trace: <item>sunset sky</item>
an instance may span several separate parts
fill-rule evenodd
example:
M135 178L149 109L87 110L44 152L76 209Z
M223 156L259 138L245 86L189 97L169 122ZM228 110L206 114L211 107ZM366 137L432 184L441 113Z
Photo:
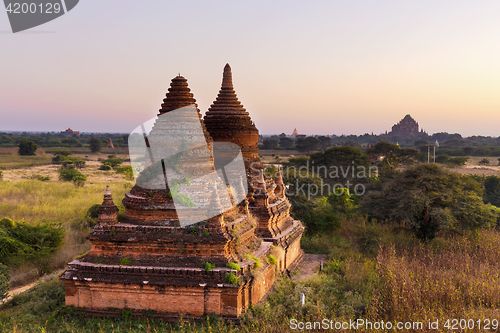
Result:
M221 84L223 67L227 62L232 66L235 91L262 134L291 133L295 127L303 134L346 134L383 133L409 113L429 133L439 132L460 133L465 136L478 135L500 136L500 1L494 1L294 1L172 1L82 0L73 10L58 19L24 32L12 34L5 9L0 9L0 130L61 131L68 127L85 132L129 132L142 123L156 116L171 80L179 73L186 78L203 114L217 96Z

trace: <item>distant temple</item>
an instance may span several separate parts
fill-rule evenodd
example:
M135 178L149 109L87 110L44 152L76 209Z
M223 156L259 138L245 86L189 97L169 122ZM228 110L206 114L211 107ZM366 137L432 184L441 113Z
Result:
M66 129L68 130L62 131L60 133L61 135L68 136L77 135L75 136L80 136L80 132L78 131L74 131L70 128Z
M159 111L161 116L172 111L181 112L184 107L193 106L198 113L181 113L181 123L162 123L159 117L147 139L157 139L168 132L168 137L182 137L182 127L199 121L202 129L197 135L198 139L205 140L208 147L223 142L236 144L241 150L245 171L240 177L240 183L229 187L220 180L220 186L207 184L203 176L215 172L218 161L208 149L194 148L180 153L176 168L162 163L164 178L158 181L175 180L178 173L193 175L187 180L194 189L187 198L199 204L198 208L188 205L174 205L173 195L187 197L180 190L165 188L152 190L142 187L139 179L149 173L141 174L136 185L125 196L122 202L125 209L122 218L118 219L118 210L107 187L103 202L98 211L98 221L88 238L93 245L87 255L68 264L68 269L59 277L65 283L66 305L91 314L105 315L116 309L129 310L137 314L153 312L161 318L199 318L211 314L235 320L250 307L262 301L281 274L289 275L300 267L304 260L304 254L299 245L304 227L290 216L291 205L285 194L285 186L279 170L274 178L265 176L258 152L259 133L248 113L238 100L232 84L231 67L225 65L220 92L203 119L185 78L181 76L174 77ZM202 208L216 213L200 222L185 226L180 223L180 214L197 214Z
M400 136L419 136L424 134L426 133L422 130L419 131L419 125L408 113L401 121L393 126L392 127L392 131L386 134L389 134L387 135Z
M299 134L296 128L295 128L292 134L290 135L295 138L295 136L296 138Z
M115 148L113 144L112 139L110 138L107 145L107 148Z

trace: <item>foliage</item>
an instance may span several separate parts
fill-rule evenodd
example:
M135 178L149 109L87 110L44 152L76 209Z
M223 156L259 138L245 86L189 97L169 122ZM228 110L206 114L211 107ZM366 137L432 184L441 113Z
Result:
M123 160L119 158L115 158L117 157L114 155L109 155L108 158L102 161L101 160L102 165L106 165L114 169L123 163Z
M61 169L63 170L58 170L59 174L59 178L62 182L63 181L73 182L75 185L80 186L86 181L86 176L82 174L82 173L75 169Z
M453 166L461 166L465 165L465 164L469 158L467 157L456 157L452 158L448 158L446 162L448 165Z
M296 149L299 151L309 153L309 152L317 150L320 146L320 142L317 138L313 137L308 137L304 138L297 138L296 143Z
M267 263L272 265L276 265L277 263L277 258L273 255L271 254L265 258L266 262Z
M89 143L90 149L92 153L96 153L100 152L102 147L101 144L101 140L97 139L99 138L91 137L89 141Z
M308 167L308 171L315 173L325 182L333 186L340 183L341 184L350 179L351 180L355 179L358 182L365 182L369 177L370 169L370 164L367 155L363 154L360 149L346 146L342 146L338 147L332 147L323 152L314 153L310 155L309 163L305 161Z
M445 171L435 164L424 164L419 166L395 173L392 179L381 179L383 190L370 192L361 203L362 211L367 215L369 220L374 219L380 222L388 222L398 224L412 229L420 239L427 240L433 239L440 230L470 229L476 231L481 228L491 228L496 222L496 216L487 209L481 200L482 192L478 183L468 177Z
M98 217L98 211L101 206L101 204L93 204L87 211L86 216L87 216L93 219L97 219Z
M179 179L174 179L171 181L170 196L180 204L183 206L189 207L193 207L194 203L192 199L188 196L184 194L178 192L178 190L181 184L190 184L190 179L186 177L181 180Z
M205 262L204 265L204 269L207 271L209 271L215 268L216 266L214 264L207 262Z
M228 268L233 269L239 271L241 270L241 267L237 264L232 262L230 263L229 263L225 266Z
M22 141L19 145L19 155L24 156L30 156L35 155L35 153L38 147L33 141L25 140L26 141Z
M274 149L278 147L278 140L274 139L266 139L263 141L264 149L271 150L269 149Z
M294 144L294 140L290 138L286 137L280 137L279 141L279 145L284 148L288 148L293 146Z
M57 164L62 165L64 169L68 169L73 168L81 169L85 167L86 166L86 162L82 158L66 156L62 155L55 155L52 159L52 164Z
M479 161L479 165L488 165L490 164L490 160L486 158L484 158Z
M3 173L1 169L0 171L0 181L4 180L3 179Z
M324 136L319 136L317 139L319 140L321 148L323 151L331 147L332 147L332 140L330 137Z
M371 148L367 149L367 154L372 155L383 158L383 164L385 164L392 168L396 167L400 164L408 164L413 162L418 158L419 152L412 148L400 148L399 145L383 141L380 141Z
M126 265L124 266L131 265L133 263L133 259L131 258L125 257L120 260L120 265Z
M9 280L10 282L10 273L8 267L1 263L0 264L0 302L7 297L8 297L8 292L10 289Z
M259 268L263 265L262 264L259 258L256 257L250 254L247 254L246 257L254 262L254 266L255 268Z
M226 274L224 278L230 284L238 285L239 284L239 280L236 276L235 274L231 273L227 274Z
M23 221L14 222L9 219L3 219L0 228L0 262L9 265L18 265L26 261L30 261L38 264L41 271L47 263L46 260L51 254L62 246L65 234L65 230L60 223L54 223L47 220L43 220L35 225L31 225L27 224Z
M115 170L117 173L125 175L126 178L132 180L134 179L133 171L131 166L124 166L120 167L115 167Z
M485 203L490 203L494 205L495 206L500 206L500 178L496 176L489 176L484 179L484 199Z
M72 155L72 152L68 150L56 150L53 152L55 156L67 156Z

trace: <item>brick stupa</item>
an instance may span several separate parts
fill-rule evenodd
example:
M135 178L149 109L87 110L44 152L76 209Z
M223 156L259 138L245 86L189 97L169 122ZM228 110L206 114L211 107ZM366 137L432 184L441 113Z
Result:
M186 318L198 318L210 314L236 319L251 306L261 301L273 285L279 275L295 270L301 265L303 258L300 241L304 228L289 216L290 204L284 193L284 185L279 171L274 179L263 175L263 166L258 157L258 131L236 96L232 85L231 68L226 64L221 92L202 121L198 110L198 119L202 124L204 137L208 146L215 142L232 142L239 146L243 154L249 191L245 200L235 205L232 198L228 209L223 209L220 194L225 189L218 186L203 188L203 184L196 185L202 190L195 200L208 201L216 216L189 226L180 226L176 210L184 207L174 207L170 189L149 190L136 185L124 198L125 213L120 219L110 191L106 189L97 224L88 238L93 243L89 254L68 264L68 269L59 277L66 285L66 306L84 308L86 312L99 315L110 315L114 311L127 309L139 314L155 312L159 316L167 319ZM160 115L183 107L198 106L183 77L174 78L160 110ZM199 167L200 154L192 153L181 157L181 166L215 170L212 156ZM154 136L155 129L166 125L157 121L148 139Z

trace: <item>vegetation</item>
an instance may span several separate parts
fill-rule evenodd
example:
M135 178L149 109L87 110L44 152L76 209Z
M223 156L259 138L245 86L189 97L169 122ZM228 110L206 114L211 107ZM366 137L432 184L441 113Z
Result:
M470 178L445 171L435 164L422 164L422 165L383 177L374 185L374 189L362 202L362 211L367 215L369 220L374 219L380 222L392 223L412 229L418 237L424 240L433 239L440 230L462 230L466 229L476 231L480 228L488 229L496 225L496 217L483 203L480 196L482 192L480 184Z
M83 186L83 185L86 180L86 176L82 174L82 173L75 169L62 169L60 170L59 171L59 179L63 181L73 182L76 186Z
M92 153L96 153L100 152L102 147L101 144L101 140L97 139L99 138L91 137L89 140L89 146Z
M0 264L0 302L6 298L7 298L10 287L9 283L10 281L10 273L8 267L1 263Z
M241 270L241 268L238 264L234 263L229 263L225 266L228 268L233 269L239 271Z
M209 271L215 268L215 265L208 262L205 262L204 265L204 269L207 271Z
M19 155L22 156L30 156L35 155L36 151L38 147L35 143L31 141L25 140L26 141L22 141L19 145Z

